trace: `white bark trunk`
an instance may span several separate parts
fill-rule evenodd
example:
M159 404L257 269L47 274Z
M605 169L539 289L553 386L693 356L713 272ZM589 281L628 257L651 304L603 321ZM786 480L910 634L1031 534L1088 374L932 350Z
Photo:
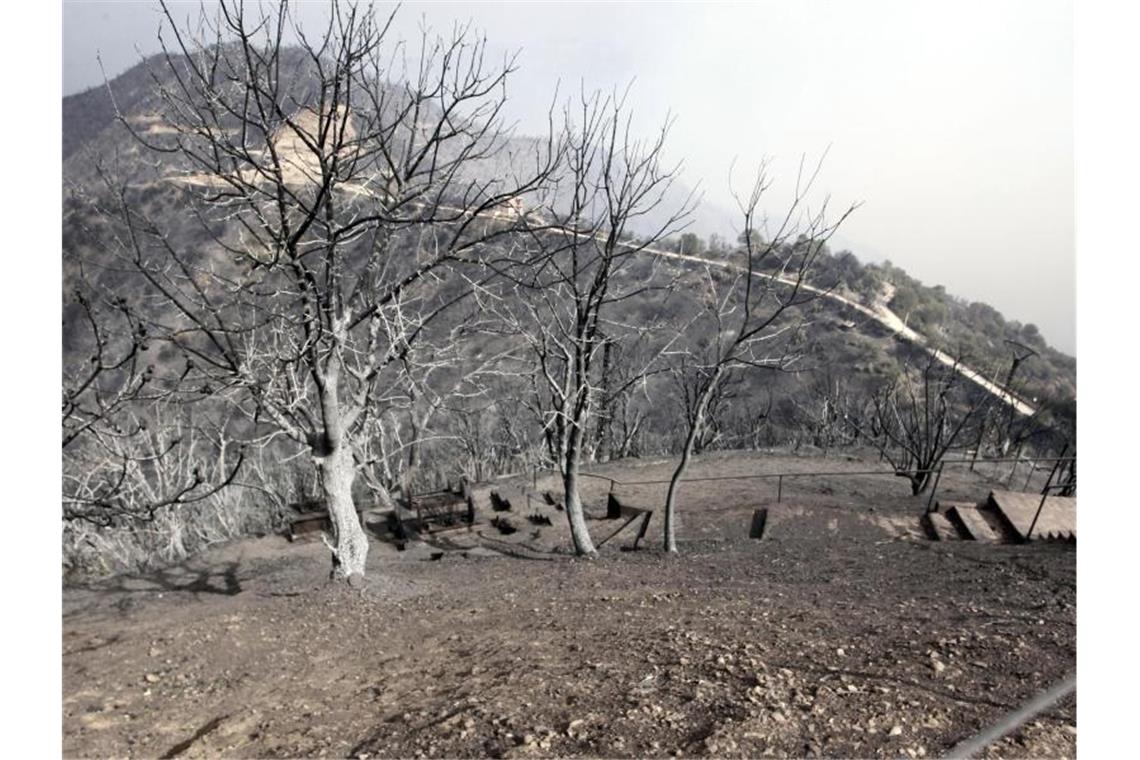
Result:
M369 544L358 518L352 496L352 486L355 475L351 450L342 444L337 446L321 461L324 495L333 528L333 578L350 581L362 579L365 574Z
M688 431L680 461L671 478L667 492L664 512L663 531L664 549L667 553L674 554L678 553L676 542L676 494L691 458L694 446L702 428L708 403L723 375L722 367L718 366L709 384L702 392L695 410L693 420Z
M589 533L579 492L579 464L581 455L582 427L576 426L571 429L567 438L565 468L563 478L566 511L571 533L572 542L576 554L580 556L594 557L598 554Z
M664 516L664 548L667 553L674 554L678 553L676 542L676 494L685 470L689 464L692 448L691 441L693 436L690 434L685 446L680 463L672 475L668 488L665 505Z
M369 545L356 512L352 494L352 488L356 473L352 450L344 431L345 419L338 392L339 365L333 364L324 376L320 389L320 399L325 430L313 441L314 455L322 473L322 482L326 505L333 528L333 563L332 578L352 582L364 580Z
M569 524L573 546L577 555L593 557L597 555L597 551L589 534L579 493L577 463L575 462L570 465L564 478L565 504L567 517Z

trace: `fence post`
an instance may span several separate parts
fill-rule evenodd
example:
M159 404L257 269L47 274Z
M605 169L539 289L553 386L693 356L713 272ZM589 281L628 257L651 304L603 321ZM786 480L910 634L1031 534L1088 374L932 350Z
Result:
M1028 475L1026 479L1025 484L1023 487L1023 491L1027 491L1033 476L1036 471L1037 467L1037 460L1031 460Z
M1009 476L1006 482L1007 489L1013 480L1015 475L1017 466L1021 463L1021 456L1023 447L1023 443L1020 443L1013 457L1014 462Z
M783 478L782 474L778 476L778 487L777 502L780 503L782 499L782 478Z
M926 512L931 513L934 499L940 480L945 463L946 462L940 460L934 482L932 486L927 505Z
M1043 489L1042 493L1047 493L1053 483L1053 479L1068 451L1069 443L1066 442L1061 452L1060 457L1056 459L1048 477L1047 481Z
M1028 542L1032 539L1032 534L1048 497L1048 487L1043 492L1041 501L1028 530L1025 536L1025 541Z

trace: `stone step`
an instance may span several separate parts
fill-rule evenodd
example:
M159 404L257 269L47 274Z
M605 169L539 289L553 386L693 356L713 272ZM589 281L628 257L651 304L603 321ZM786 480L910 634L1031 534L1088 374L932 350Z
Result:
M938 512L925 513L923 519L924 525L928 533L933 540L946 541L962 540L957 528L949 521L945 515Z
M974 506L956 505L948 509L947 516L958 525L959 531L964 533L965 537L976 541L991 542L999 541L1000 537L995 533L983 515Z
M940 500L935 503L934 511L945 514L955 507L972 508L979 506L979 505L973 502L959 501L944 501Z
M1000 491L992 491L987 502L995 510L1001 514L1021 539L1076 540L1076 497L1047 496L1043 506L1041 494ZM1032 535L1028 534L1032 525Z

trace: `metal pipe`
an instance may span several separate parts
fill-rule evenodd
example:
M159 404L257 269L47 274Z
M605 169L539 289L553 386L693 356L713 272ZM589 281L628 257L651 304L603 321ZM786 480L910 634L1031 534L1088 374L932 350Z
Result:
M1056 484L1054 485L1048 485L1043 489L1041 501L1029 528L1026 534L1025 540L1027 541L1031 540L1033 530L1036 524L1046 502L1049 490L1063 487L1063 484Z
M1053 483L1053 479L1062 462L1059 459L1054 465L1049 475L1046 483L1042 491L1046 493ZM1062 451L1062 458L1066 454L1069 446L1069 442L1066 442Z
M933 500L937 490L945 463L944 462L940 462L934 482L928 500L926 512L929 513L932 511Z
M956 745L945 754L945 758L964 759L980 754L991 744L997 741L1052 705L1076 690L1076 674L1071 674L1060 682L1027 702L1015 710L1005 715L984 731Z

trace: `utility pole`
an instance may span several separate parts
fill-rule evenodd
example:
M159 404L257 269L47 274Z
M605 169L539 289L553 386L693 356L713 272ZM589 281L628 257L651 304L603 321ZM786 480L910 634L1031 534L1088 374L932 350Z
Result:
M1002 443L1002 450L1003 456L1007 453L1012 442L1011 440L1016 411L1014 402L1016 397L1013 391L1013 381L1017 370L1025 360L1038 355L1037 351L1016 341L1006 339L1004 342L1011 346L1012 361L1003 389L1011 396L1006 424L1004 439Z

